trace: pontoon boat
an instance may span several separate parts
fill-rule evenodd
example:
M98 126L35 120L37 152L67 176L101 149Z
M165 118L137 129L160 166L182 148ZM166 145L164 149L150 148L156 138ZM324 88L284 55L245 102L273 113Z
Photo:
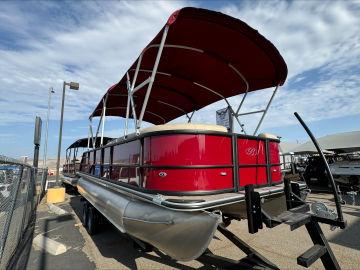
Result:
M89 232L93 232L100 213L120 230L138 241L150 244L177 260L190 260L203 256L217 228L234 242L239 241L224 228L233 219L248 219L250 232L255 233L266 220L269 227L284 222L295 224L310 222L310 213L296 215L286 210L304 203L299 196L305 184L297 184L291 193L289 182L284 187L279 158L279 140L276 136L264 133L258 134L262 122L277 91L287 78L287 67L283 58L273 44L242 21L220 13L196 8L184 8L173 13L159 33L144 49L119 82L109 88L90 117L90 122L95 117L101 117L95 136L90 124L90 139L99 135L102 139L106 116L117 116L125 118L125 131L123 136L106 144L102 140L99 148L90 144L91 149L83 154L77 184L80 194L86 199L83 221ZM233 125L227 126L192 123L193 115L205 106L223 99L232 120L240 125L241 133L235 133ZM271 87L275 88L267 105L263 110L245 112L241 110L246 97L250 92ZM247 131L241 121L241 115L261 114L260 120L252 134ZM244 96L236 109L231 105L228 98L240 94ZM181 124L168 122L185 115L188 123ZM134 133L128 133L130 118L134 121ZM142 129L144 121L156 125ZM270 265L262 258L256 257L258 262Z

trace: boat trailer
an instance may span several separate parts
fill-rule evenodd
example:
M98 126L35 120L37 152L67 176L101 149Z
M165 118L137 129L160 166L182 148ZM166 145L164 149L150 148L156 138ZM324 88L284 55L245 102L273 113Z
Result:
M261 206L260 194L254 190L254 185L249 185L245 187L246 204L248 225L248 232L253 235L263 228L263 223L267 228L272 228L281 224L285 224L289 225L291 231L299 228L305 226L314 245L297 257L297 264L307 268L311 266L316 260L321 259L325 269L341 269L319 224L319 222L344 229L347 223L344 221L323 217L310 213L310 204L301 199L300 185L287 179L284 180L287 210L279 215L272 218ZM271 270L280 268L266 258L240 238L226 228L231 223L232 217L224 218L222 223L218 225L217 230L240 250L247 255L239 260L235 260L214 254L208 249L196 260L207 266L219 267L221 269L262 269ZM145 252L149 252L153 250L152 246L138 239L131 237L134 242L134 246L140 251Z
M323 233L319 223L323 223L342 228L346 226L345 222L317 216L309 212L311 206L302 200L301 197L299 184L286 179L284 180L285 188L286 202L288 210L275 217L269 216L264 209L261 208L261 203L259 193L254 191L253 185L248 185L245 190L246 198L246 204L248 219L248 230L250 234L254 234L263 228L263 223L267 228L272 228L281 224L286 224L290 226L291 231L301 227L305 226L314 245L297 258L297 264L307 268L320 258L326 270L327 269L341 269ZM215 255L208 250L197 260L207 265L211 265L227 269L280 269L275 265L227 229L225 227L231 223L226 221L218 226L218 231L222 234L242 251L247 255L238 261Z

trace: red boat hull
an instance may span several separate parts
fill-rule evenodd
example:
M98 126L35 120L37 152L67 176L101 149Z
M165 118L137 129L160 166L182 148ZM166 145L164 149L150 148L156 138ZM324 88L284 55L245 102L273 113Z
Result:
M282 181L278 144L279 140L233 134L214 132L194 133L177 131L175 132L159 132L142 135L132 140L124 141L95 150L84 153L81 167L81 171L114 181L129 184L150 192L169 193L199 194L203 193L236 192L242 189L246 185L251 184L262 186L277 184Z

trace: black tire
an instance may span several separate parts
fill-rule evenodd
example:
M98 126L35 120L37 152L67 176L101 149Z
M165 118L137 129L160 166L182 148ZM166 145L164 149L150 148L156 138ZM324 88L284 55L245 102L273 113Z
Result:
M88 209L88 213L87 224L86 228L89 235L95 235L97 231L98 223L98 219L96 210L94 207L90 206Z
M87 202L84 202L83 205L83 218L82 223L85 228L86 228L88 223L89 209Z

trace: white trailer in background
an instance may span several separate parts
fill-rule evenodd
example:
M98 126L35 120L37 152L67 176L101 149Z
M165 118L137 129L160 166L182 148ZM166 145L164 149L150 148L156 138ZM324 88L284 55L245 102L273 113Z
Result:
M340 183L343 184L354 186L359 186L360 182L360 155L358 154L348 154L344 155L340 155L335 162L329 165L335 180Z
M351 131L353 132L336 133L338 134L327 135L318 139L318 141L325 153L333 155L329 159L329 166L336 182L337 182L341 185L348 185L354 187L360 185L360 131ZM309 141L291 150L296 155L302 155L316 153L316 150L311 141Z

